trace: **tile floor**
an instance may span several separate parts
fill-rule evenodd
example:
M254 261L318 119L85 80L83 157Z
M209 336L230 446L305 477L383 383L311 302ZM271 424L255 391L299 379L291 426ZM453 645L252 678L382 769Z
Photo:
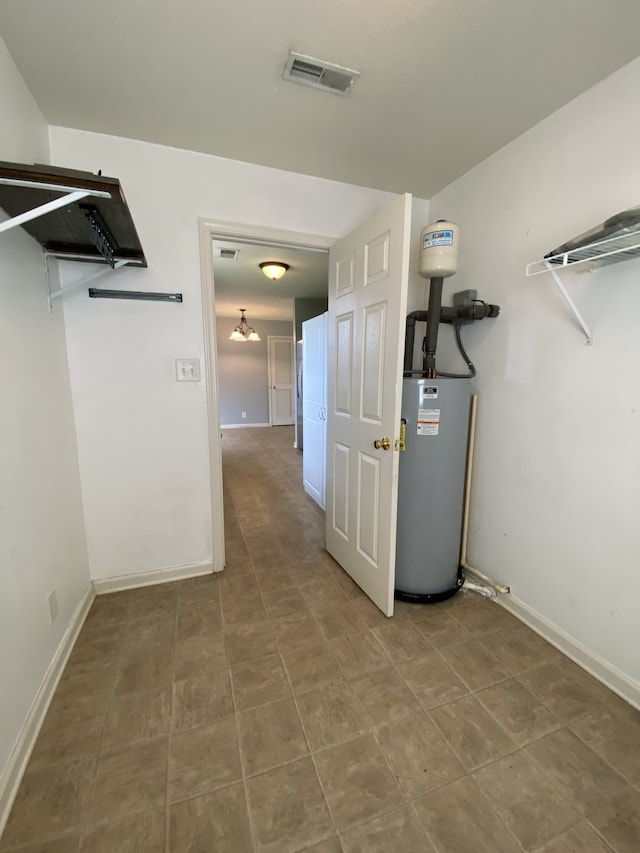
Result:
M94 604L58 688L0 844L0 850L36 853L148 853L242 853L249 851L340 853L446 852L637 853L640 849L640 715L491 601L465 594L434 607L399 606L392 620L385 619L323 550L323 515L301 489L300 455L293 450L290 427L224 432L224 452L228 563L225 574L98 597Z

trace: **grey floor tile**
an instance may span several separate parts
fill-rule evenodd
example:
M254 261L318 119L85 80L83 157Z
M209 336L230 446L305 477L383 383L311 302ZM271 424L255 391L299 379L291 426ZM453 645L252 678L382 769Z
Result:
M165 833L165 815L162 809L152 811L126 815L118 819L107 821L92 827L88 827L83 834L80 849L81 853L130 853L159 853L164 849Z
M628 785L620 793L610 796L611 792L604 788L609 795L605 801L604 797L589 817L590 822L597 831L611 846L618 853L636 853L640 848L640 793ZM607 784L605 779L602 784Z
M291 692L280 654L274 654L236 665L231 670L235 702L237 710L243 710L277 700L289 697Z
M324 687L299 695L297 701L302 722L312 750L320 749L354 738L361 732L363 725L356 697L350 685L345 681L336 681Z
M508 678L509 674L501 664L477 640L471 639L444 647L440 653L458 676L473 691L477 691Z
M596 753L632 784L640 782L640 713L636 712L635 718L628 712L619 709L616 705L610 703L601 706L570 725L571 730Z
M175 682L173 689L173 729L181 730L210 723L222 718L229 714L233 713L233 704L229 671L224 669L203 676L199 676Z
M601 839L589 824L581 822L538 849L537 853L611 853L612 848Z
M406 683L425 709L450 702L463 697L469 693L469 689L455 673L451 667L441 656L438 652L434 651L417 659L398 664L397 668Z
M363 721L367 727L378 726L399 719L419 709L419 704L394 667L388 667L371 672L359 678L350 679L349 682L357 698L360 713Z
M519 746L535 740L561 727L561 722L514 677L476 693L477 698Z

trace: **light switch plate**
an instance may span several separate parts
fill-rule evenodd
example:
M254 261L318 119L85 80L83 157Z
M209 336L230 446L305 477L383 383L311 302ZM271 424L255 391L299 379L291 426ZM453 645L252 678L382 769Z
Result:
M176 373L176 381L200 381L200 360L196 358L194 359L175 359Z

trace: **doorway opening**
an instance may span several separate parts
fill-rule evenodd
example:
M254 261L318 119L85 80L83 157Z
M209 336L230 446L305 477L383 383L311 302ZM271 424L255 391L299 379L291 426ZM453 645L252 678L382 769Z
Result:
M205 342L205 373L208 413L214 571L221 571L225 564L225 547L224 494L222 456L224 427L257 426L256 433L271 424L268 373L268 335L289 338L293 355L298 336L294 309L297 301L317 299L319 277L323 278L325 302L327 286L328 249L334 241L330 238L260 227L201 220L199 229ZM223 360L219 356L222 346L232 344L231 359L243 361L244 386L223 375ZM261 341L229 342L228 338L239 317L241 308L245 309L250 325L254 328ZM280 261L290 266L282 280L269 281L261 271L259 264L269 260ZM290 428L292 449L297 446L297 438ZM264 355L262 361L256 358L260 349ZM293 391L297 387L293 380L295 373L292 365Z

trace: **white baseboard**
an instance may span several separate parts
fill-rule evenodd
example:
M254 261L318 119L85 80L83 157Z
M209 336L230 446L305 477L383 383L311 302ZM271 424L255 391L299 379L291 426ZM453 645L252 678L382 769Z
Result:
M498 595L497 602L526 624L577 664L634 707L640 710L640 684L630 678L523 603L512 595Z
M212 561L206 561L142 572L99 579L94 579L93 584L97 595L159 584L213 573L213 565Z
M0 775L0 836L2 836L11 808L46 714L63 671L95 596L93 585L89 585L85 594L76 608L37 692L8 760Z
M221 425L220 427L222 430L227 429L250 428L257 428L268 427L271 425L268 423L241 423L239 424L229 424Z

